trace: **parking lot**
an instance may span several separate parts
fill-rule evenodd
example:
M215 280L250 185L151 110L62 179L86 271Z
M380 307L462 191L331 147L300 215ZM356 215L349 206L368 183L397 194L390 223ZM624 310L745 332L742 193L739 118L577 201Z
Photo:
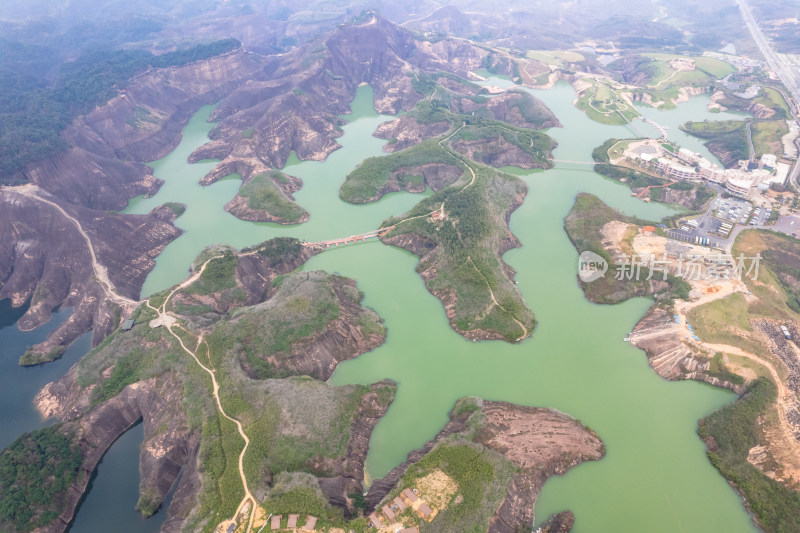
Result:
M774 225L766 226L773 210L765 207L755 207L749 202L743 199L719 196L711 202L707 211L702 216L682 220L679 228L667 230L669 237L676 240L726 250L730 250L734 240L740 231L750 228L768 228L788 234L800 236L800 216L781 216Z

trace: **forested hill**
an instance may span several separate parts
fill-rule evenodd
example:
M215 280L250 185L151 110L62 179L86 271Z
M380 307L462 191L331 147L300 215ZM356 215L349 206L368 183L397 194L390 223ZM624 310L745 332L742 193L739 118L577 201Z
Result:
M10 175L28 163L42 159L68 147L60 133L74 118L109 100L131 77L152 67L173 67L222 54L240 47L239 41L231 38L158 55L145 50L113 50L106 46L100 46L84 51L76 61L64 63L55 69L54 81L47 83L46 78L52 70L47 70L49 61L47 48L0 40L0 133L0 183L5 183Z

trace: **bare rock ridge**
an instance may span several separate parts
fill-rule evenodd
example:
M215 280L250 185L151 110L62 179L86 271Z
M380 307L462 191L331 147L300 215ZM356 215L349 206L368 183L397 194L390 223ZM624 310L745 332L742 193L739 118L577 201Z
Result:
M18 322L22 330L32 329L48 321L53 309L60 305L75 307L72 315L43 343L32 351L42 356L33 358L30 362L44 362L58 355L76 338L93 327L93 346L97 344L119 325L119 310L96 279L87 243L77 228L52 205L9 188L0 191L0 298L9 298L16 307L30 300L30 307ZM93 243L98 262L107 269L110 278L120 295L136 300L146 275L154 265L154 258L181 232L170 223L149 215L116 215L88 209L47 196L46 199L59 205L80 224Z
M212 157L224 160L203 182L208 183L236 171L246 184L262 171L283 166L292 150L302 159L322 159L339 146L334 139L341 134L339 115L347 112L358 85L368 82L375 90L375 109L391 113L411 108L422 96L414 90L410 75L412 69L455 72L462 75L479 66L487 52L460 40L444 40L434 43L415 40L408 32L377 16L364 24L342 26L332 33L286 55L265 57L240 50L180 67L150 70L133 78L118 96L72 123L62 135L73 148L50 159L27 166L15 178L30 182L54 195L62 205L73 204L96 210L122 209L133 196L154 193L161 184L141 162L163 157L179 143L181 130L199 106L220 101L211 118L220 122L211 133L214 141L198 150L191 159ZM104 307L98 288L91 283L76 287L77 279L91 276L66 274L65 268L19 268L12 283L5 281L2 296L14 295L16 304L34 289L38 277L48 274L47 293L37 292L35 302L21 325L32 328L48 320L50 311L60 303L91 302L71 319L68 335L63 328L51 337L49 348L63 346L94 325L96 344L114 327L114 309ZM149 236L133 246L117 246L131 231L106 232L107 244L97 243L110 271L128 296L135 298L151 260L165 243L166 230L141 228L141 223L120 222L125 225L139 226L135 237ZM19 251L40 240L30 238L24 242L12 227L2 224L0 240L8 251ZM246 208L240 199L229 204L229 210L248 220L275 220L275 216ZM85 269L81 247L63 247L59 264L70 263ZM5 277L11 277L9 256L26 263L37 263L32 254L6 254ZM119 250L135 250L137 257L119 257ZM105 215L98 212L81 219L100 221ZM161 234L162 241L155 243L154 230ZM143 244L153 244L147 251L141 250ZM293 186L281 193L291 195Z
M406 461L372 484L366 498L369 510L379 508L389 493L398 488L408 468L419 461L437 447L469 441L499 453L519 470L511 478L501 504L489 521L488 531L494 533L513 533L534 523L533 509L541 488L548 477L565 472L583 461L601 459L605 453L604 445L595 433L567 415L550 409L526 407L500 402L491 402L474 398L460 400L451 414L450 420L440 432L422 448L411 452ZM569 531L574 520L570 513L566 512L551 518L551 531ZM463 409L464 401L474 402L474 407Z
M118 395L80 418L73 418L75 413L65 413L67 424L76 433L83 457L80 475L74 485L68 489L66 508L56 520L39 531L46 533L55 533L64 531L70 523L91 479L91 475L102 457L119 436L140 421L144 424L145 437L140 453L141 487L145 487L156 503L162 501L177 478L183 466L189 464L189 458L196 458L199 442L199 430L189 431L185 416L180 409L182 398L182 387L176 387L176 376L162 376L128 386ZM176 497L170 507L170 515L181 513L181 505L188 502ZM191 474L182 477L182 483L191 481Z
M747 387L743 384L736 384L713 375L709 373L710 366L710 359L703 357L696 357L679 336L675 335L672 318L664 309L655 306L638 322L633 331L634 337L633 344L644 350L651 366L661 377L670 380L692 379L705 382L719 387L726 388L738 394L742 394Z
M220 168L235 169L245 180L265 167L282 168L292 150L302 160L322 160L339 147L335 139L341 135L339 115L347 113L358 86L367 82L375 91L374 107L378 112L394 114L401 110L410 110L423 96L414 90L412 71L446 71L466 76L468 71L480 66L481 58L488 53L463 41L445 40L434 43L414 40L411 34L377 15L365 24L342 26L332 33L283 56L265 58L261 76L231 92L214 110L211 118L219 122L212 132L213 141L195 152L190 161L211 157L224 160ZM206 177L206 184L226 174L215 170Z
M257 57L238 51L171 69L155 69L139 75L129 81L126 91L84 116L76 119L63 133L65 140L72 146L71 150L48 160L31 164L16 177L35 184L65 201L97 209L122 209L129 199L140 194L153 194L161 184L152 175L152 169L139 162L156 160L168 154L180 141L181 131L192 115L200 106L214 103L255 74L260 66Z

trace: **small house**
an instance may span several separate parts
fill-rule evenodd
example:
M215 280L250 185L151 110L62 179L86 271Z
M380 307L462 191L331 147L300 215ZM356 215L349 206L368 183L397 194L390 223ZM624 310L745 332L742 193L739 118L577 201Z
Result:
M433 517L433 511L427 504L423 502L418 508L417 510L421 517L426 520L431 520Z
M407 507L407 505L399 496L394 498L393 503L397 508L397 511L400 512L404 511Z
M373 526L379 529L383 527L383 524L374 511L369 517L370 522L374 525Z
M395 519L395 514L392 510L388 504L382 507L382 510L384 514L390 521Z
M408 502L413 504L418 498L416 494L409 488L406 488L406 489L402 491L402 495Z
M306 523L303 527L304 530L313 531L315 530L317 519L316 517L309 515L307 518Z

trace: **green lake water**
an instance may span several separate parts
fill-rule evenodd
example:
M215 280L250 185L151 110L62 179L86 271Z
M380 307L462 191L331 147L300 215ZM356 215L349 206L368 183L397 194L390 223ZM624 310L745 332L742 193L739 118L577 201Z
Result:
M532 337L518 344L466 341L451 329L440 302L429 293L415 270L418 258L402 250L374 242L330 250L311 259L305 269L325 269L355 278L367 304L384 317L388 332L386 344L374 351L340 365L331 379L332 384L369 383L386 378L398 382L397 398L373 434L367 465L369 478L381 477L441 430L456 399L470 395L528 405L557 408L579 419L597 432L608 449L602 461L585 463L546 483L535 510L539 522L558 510L571 509L576 515L575 532L742 532L755 530L736 493L710 464L696 432L697 420L733 400L735 395L697 382L665 382L648 366L645 354L622 340L651 305L648 299L636 299L613 307L587 302L576 280L577 256L563 229L563 221L579 191L591 192L627 214L656 219L673 212L665 206L645 203L630 197L630 190L579 165L561 164L546 172L518 172L530 188L524 204L511 216L511 229L523 245L503 257L516 271L519 288L536 315L537 325ZM358 207L339 201L338 190L346 175L366 157L381 155L384 142L371 136L378 125L392 117L378 116L372 108L372 91L364 86L358 92L338 149L324 162L299 162L293 155L284 171L304 179L304 187L294 197L312 215L308 222L295 226L242 222L222 210L240 185L236 175L204 188L197 183L212 168L216 162L186 163L187 155L208 140L210 106L199 110L184 130L182 142L170 155L150 165L165 184L153 198L134 198L125 212L144 213L163 203L176 200L189 206L175 224L186 232L166 248L146 282L143 297L185 279L191 262L204 247L219 242L243 248L279 235L311 240L341 237L374 229L387 217L407 211L420 200L420 195L394 193L373 204ZM611 137L633 137L629 127L598 125L572 106L574 90L561 82L548 91L531 91L552 109L565 127L548 131L558 142L557 159L589 161L592 149ZM724 120L732 115L706 112L707 97L695 97L671 111L644 110L645 114L670 128L670 137L708 156L701 144L686 142L676 125L687 120ZM95 482L137 485L136 475L104 474L102 467ZM80 512L110 516L102 503L95 503L91 491ZM131 432L132 443L142 440Z

